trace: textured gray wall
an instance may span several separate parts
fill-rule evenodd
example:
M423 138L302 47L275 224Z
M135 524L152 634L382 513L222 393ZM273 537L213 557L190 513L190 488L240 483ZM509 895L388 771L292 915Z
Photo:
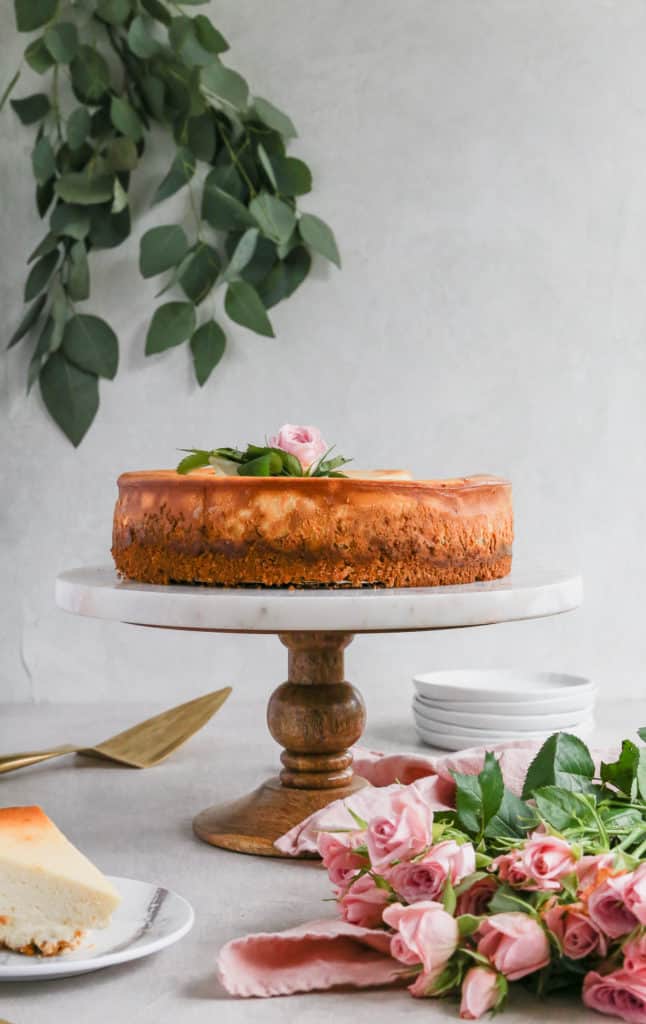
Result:
M581 567L588 591L584 609L559 619L436 635L359 639L349 653L349 672L371 699L399 683L406 702L410 672L440 666L515 665L589 672L611 696L643 692L646 464L644 455L646 328L646 11L644 0L282 0L221 0L212 11L232 47L228 60L262 93L290 111L301 132L297 147L315 171L315 193L302 204L334 224L345 264L342 273L318 265L314 277L272 316L279 335L273 342L232 326L227 356L204 390L194 385L183 349L145 360L142 347L156 287L137 278L137 238L158 218L167 223L179 205L147 211L151 189L170 160L164 144L137 179L138 218L128 252L103 253L92 259L93 311L110 318L122 341L118 382L102 385L100 416L77 452L46 417L38 394L23 395L27 353L21 349L0 360L1 499L0 504L0 700L55 700L158 696L169 701L226 681L267 686L284 676L283 654L276 640L158 632L67 617L53 605L53 578L63 567L107 561L116 477L121 470L173 465L176 447L254 440L286 420L317 423L359 465L407 466L423 476L495 471L514 480L517 523L517 563ZM0 120L1 300L6 330L20 316L24 257L42 235L32 202L29 133L6 111ZM21 53L8 0L0 9L3 80L10 76Z

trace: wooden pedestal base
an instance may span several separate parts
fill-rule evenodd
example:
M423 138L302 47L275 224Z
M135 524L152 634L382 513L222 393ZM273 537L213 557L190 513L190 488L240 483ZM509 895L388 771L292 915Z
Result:
M352 756L348 750L361 736L365 723L365 709L360 693L343 679L343 651L353 638L351 634L335 632L294 632L279 635L289 651L289 679L273 693L268 705L267 720L271 735L284 747L281 757L283 767L279 778L273 778L249 795L228 804L207 809L194 818L193 828L198 837L213 845L240 852L272 856L281 855L274 845L274 841L310 814L335 800L351 795L368 783L352 774Z

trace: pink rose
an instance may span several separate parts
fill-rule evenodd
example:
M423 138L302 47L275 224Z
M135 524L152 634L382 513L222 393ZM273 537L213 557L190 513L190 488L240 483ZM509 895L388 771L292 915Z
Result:
M623 970L619 970L610 974L602 976L596 972L589 972L584 979L582 996L584 1004L598 1012L619 1017L633 1024L646 1024L646 977L642 974L636 974Z
M486 1012L494 1007L500 998L500 991L498 987L498 975L492 970L483 966L474 966L467 971L462 984L461 995L460 1018L470 1020L477 1020Z
M530 885L530 881L527 869L524 863L521 850L516 850L509 853L500 855L492 861L490 869L496 872L500 880L513 887L526 887Z
M486 877L478 880L465 891L458 896L456 908L456 916L467 914L478 916L485 914L488 909L490 901L498 886L494 877Z
M421 963L426 974L437 971L445 966L457 947L459 938L457 922L439 903L432 901L423 901L408 907L398 903L390 905L383 913L383 920L398 932L391 939L391 955L396 959L408 965L416 965Z
M576 863L575 870L578 882L579 894L583 895L588 888L590 891L613 872L614 855L610 853L596 855L585 855Z
M390 797L390 810L388 814L371 819L368 826L367 841L370 860L374 870L380 872L387 868L393 861L408 860L424 851L431 841L433 816L432 810L413 787L402 787Z
M478 929L479 940L477 947L478 952L489 960L497 970L511 981L518 979L545 967L550 962L550 954L548 938L542 927L533 918L522 912L511 912L493 915L485 920Z
M407 903L413 903L425 900L436 900L441 897L447 879L456 885L461 879L475 870L475 852L470 842L460 845L451 839L434 845L419 861L398 863L388 874L388 880L400 897Z
M642 935L626 942L623 948L623 968L630 973L641 972L646 978L646 934Z
M607 951L607 941L605 936L583 911L583 904L571 904L569 905L555 905L544 912L543 919L546 925L558 940L565 956L573 960L581 959L596 952L601 956L605 956Z
M300 462L304 470L323 456L327 452L329 447L322 437L319 429L312 426L301 426L290 424L284 424L280 429L277 435L269 438L269 445L294 455Z
M610 938L617 938L630 932L638 923L636 916L626 904L625 897L626 891L632 880L632 873L626 873L621 875L607 877L589 894L587 901L587 907L588 913L593 922Z
M646 924L646 863L642 863L636 869L630 877L630 881L624 893L624 898L626 905L642 926Z
M382 914L389 898L388 892L377 887L373 879L369 874L365 874L351 884L339 901L342 918L349 923L368 928L375 928L382 924Z
M317 842L318 849L332 884L343 889L359 872L363 868L368 866L366 858L354 852L352 846L352 842L361 843L362 833L343 833L338 836L327 833L320 833Z
M438 977L442 972L444 965L443 965L429 972L423 972L417 975L416 980L407 988L411 995L417 998L429 997L433 995L433 988Z
M538 833L534 833L523 845L521 857L523 866L531 882L530 886L524 887L541 891L557 891L561 889L560 878L574 871L576 859L569 844L564 840L557 837Z

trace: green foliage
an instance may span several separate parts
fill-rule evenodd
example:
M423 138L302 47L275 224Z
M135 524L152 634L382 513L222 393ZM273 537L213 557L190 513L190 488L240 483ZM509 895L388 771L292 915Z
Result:
M208 465L219 466L231 475L237 474L242 476L341 477L345 475L337 470L351 460L340 456L328 460L331 449L320 459L304 471L299 460L292 454L278 448L248 444L245 450L233 448L219 448L210 450L194 449L185 449L189 454L181 460L177 467L177 473L185 474ZM357 823L363 822L349 807L349 812ZM358 827L366 827L365 822Z
M566 733L557 733L548 739L529 766L523 790L523 798L527 799L536 790L545 786L558 786L569 791L587 791L591 789L591 781L594 775L594 764L585 743L577 737Z
M20 121L36 131L31 157L39 215L48 218L49 230L31 253L25 291L26 310L9 343L9 347L34 334L34 344L29 362L28 389L38 379L48 411L74 445L79 444L98 409L98 378L113 379L118 367L118 340L109 324L75 305L90 299L92 252L121 245L131 234L130 180L146 160L150 131L161 129L176 147L167 172L154 191L151 206L185 191L187 219L175 224L156 224L139 238L139 269L144 278L166 273L160 293L173 289L183 300L163 303L152 315L144 346L148 356L187 342L198 385L203 386L224 355L227 335L210 310L199 320L203 303L218 288L224 294L224 311L231 321L267 338L275 335L267 311L291 295L308 275L314 252L339 265L339 254L332 231L320 218L298 212L297 197L311 192L312 174L304 161L286 154L286 145L298 134L288 115L262 97L251 97L247 80L220 60L229 44L207 15L195 10L204 0L94 0L83 3L83 18L78 17L79 0L13 0L18 31L39 33L27 42L24 60L44 81L40 91L9 102ZM296 475L301 467L270 450L259 449L245 461L248 473L261 474L288 470ZM325 457L315 469L320 475L336 473L343 459ZM8 82L0 99L1 110L19 80L19 71ZM197 195L195 181L205 181ZM68 79L72 91L60 87Z

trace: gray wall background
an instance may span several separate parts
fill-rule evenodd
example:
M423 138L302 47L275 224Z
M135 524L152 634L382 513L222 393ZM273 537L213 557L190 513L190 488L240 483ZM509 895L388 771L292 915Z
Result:
M174 465L177 447L242 442L260 437L285 421L316 423L357 465L407 466L420 475L437 476L483 471L508 475L514 483L517 531L516 563L581 568L588 592L583 610L556 619L440 634L361 638L349 650L349 673L369 699L408 700L410 673L441 666L515 666L587 672L610 698L643 694L645 545L646 179L646 3L642 0L407 0L222 0L209 11L232 45L227 62L246 75L253 89L290 111L301 133L292 152L305 158L315 171L315 192L301 204L335 226L345 266L341 273L322 265L295 296L272 312L278 338L266 341L232 324L228 353L207 387L196 387L184 349L145 360L143 344L157 282L143 283L136 270L138 238L154 222L172 222L184 200L149 212L148 197L170 161L170 148L158 142L154 164L136 178L136 224L128 249L93 256L91 311L109 318L123 343L118 381L101 385L100 416L77 452L48 420L37 392L25 395L26 349L0 358L0 701L177 700L226 682L269 689L285 675L283 652L276 640L155 631L68 617L53 606L54 575L62 568L109 561L111 514L120 470ZM6 110L0 119L1 301L6 335L20 316L25 257L43 234L33 207L29 132ZM25 42L14 33L12 3L0 7L2 83L13 73ZM26 73L15 96L32 91Z

